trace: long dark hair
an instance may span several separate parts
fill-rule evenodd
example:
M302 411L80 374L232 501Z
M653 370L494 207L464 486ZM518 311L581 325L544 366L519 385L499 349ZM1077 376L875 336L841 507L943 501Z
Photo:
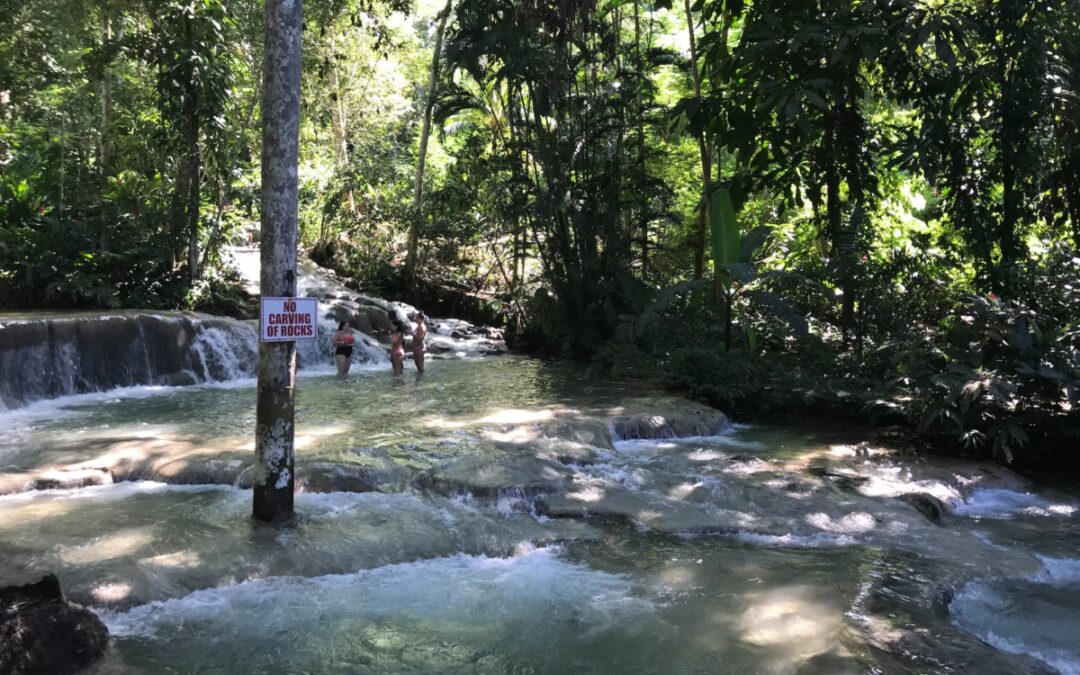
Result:
M344 330L347 325L349 325L349 321L340 321L339 325L337 330L340 331Z

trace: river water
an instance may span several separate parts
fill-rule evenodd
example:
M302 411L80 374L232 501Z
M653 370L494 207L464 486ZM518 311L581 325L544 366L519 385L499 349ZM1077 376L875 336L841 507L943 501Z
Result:
M497 333L455 321L434 321L426 377L392 377L385 349L387 316L406 322L414 309L350 290L329 272L303 260L298 291L320 298L320 340L300 343L296 422L298 518L284 528L259 525L250 520L254 416L255 329L251 323L192 314L131 312L0 316L0 545L0 584L26 582L55 571L69 597L98 611L115 638L101 673L290 672L619 673L1080 673L1080 492L1042 490L998 466L889 452L855 432L735 426L711 410L633 382L590 380L574 367L507 355ZM338 381L329 356L329 334L347 317L360 329L352 377ZM253 291L257 291L257 249L234 249L231 255Z
M249 519L251 492L243 486L253 447L254 382L243 378L184 387L138 387L66 397L3 413L0 476L38 476L38 484L12 483L0 499L0 567L13 582L54 570L71 599L96 608L114 636L114 648L99 672L471 672L492 673L601 672L651 673L1080 672L1080 495L1037 489L1004 470L968 462L924 459L882 451L853 433L733 426L708 436L623 440L641 419L705 414L700 408L634 383L586 380L571 367L518 357L434 361L425 377L394 378L383 365L340 381L320 366L300 374L297 398L298 519L286 528L259 526ZM51 488L41 475L92 475L86 487ZM945 509L937 522L915 508L913 496L929 495Z

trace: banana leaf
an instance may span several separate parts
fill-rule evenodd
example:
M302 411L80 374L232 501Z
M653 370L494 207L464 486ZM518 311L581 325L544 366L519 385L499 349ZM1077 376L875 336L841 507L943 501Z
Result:
M713 191L709 216L711 231L711 248L714 263L719 270L723 265L730 265L740 262L740 235L730 191L725 188L720 188Z

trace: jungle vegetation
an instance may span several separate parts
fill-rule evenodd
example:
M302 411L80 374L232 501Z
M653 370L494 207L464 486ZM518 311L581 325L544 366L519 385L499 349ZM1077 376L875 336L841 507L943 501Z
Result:
M1079 461L1080 400L1080 0L308 0L304 5L299 227L302 248L367 290L417 300L441 289L472 299L508 328L518 347L587 363L591 373L655 379L741 415L821 415L901 427L937 444L1003 459ZM258 236L262 5L251 0L0 0L0 308L164 307L244 313L245 300L229 269L227 247Z

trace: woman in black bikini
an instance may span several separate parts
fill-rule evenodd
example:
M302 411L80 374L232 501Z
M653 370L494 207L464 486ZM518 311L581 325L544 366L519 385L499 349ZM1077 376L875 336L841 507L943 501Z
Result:
M346 377L351 366L351 358L355 339L351 327L347 321L342 321L339 325L338 329L332 337L331 341L335 348L335 357L338 377L342 378Z

